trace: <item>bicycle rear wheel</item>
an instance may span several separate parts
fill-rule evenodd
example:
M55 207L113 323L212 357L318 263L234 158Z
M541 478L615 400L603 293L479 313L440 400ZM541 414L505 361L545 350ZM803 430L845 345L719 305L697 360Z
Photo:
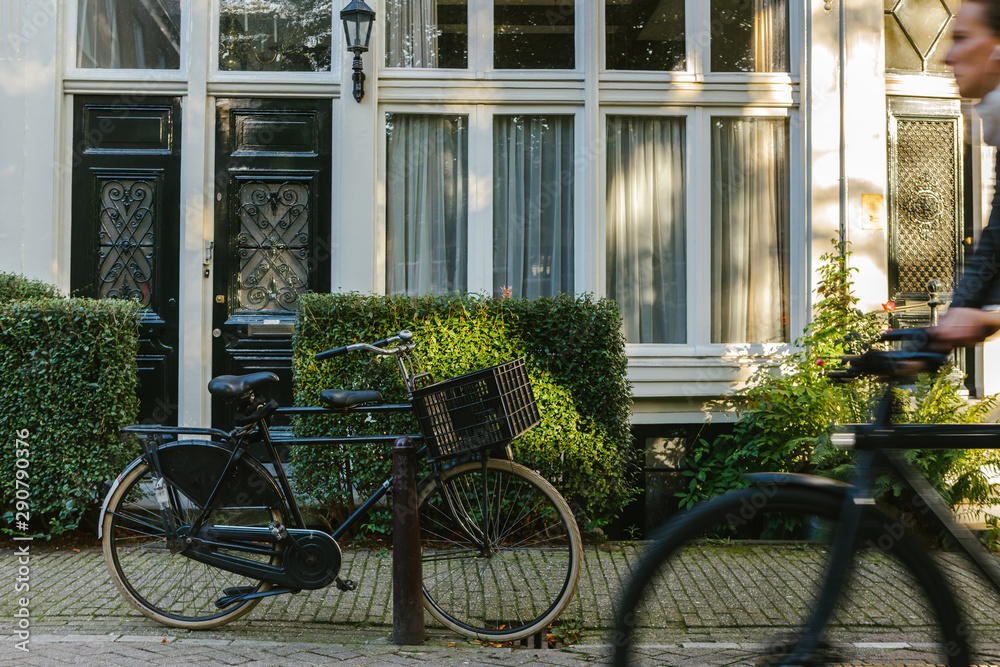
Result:
M245 600L219 609L215 602L226 595L270 590L271 585L201 563L178 553L171 553L154 489L155 477L149 464L141 463L126 474L114 491L102 520L102 542L104 555L113 581L124 597L142 614L167 626L194 630L216 627L241 617L253 609L259 599ZM241 501L237 493L211 514L212 524L266 527L271 520L281 520L280 503L266 484L258 484L256 490L265 489L253 502ZM191 525L201 511L203 499L189 489L190 495L173 487L171 503L176 527ZM199 446L197 453L203 464L208 458L214 464L203 467L221 472L229 454L221 448ZM193 450L188 446L160 451L163 468L184 466ZM236 479L248 482L254 474L259 479L269 478L267 471L247 457L240 461ZM246 552L233 550L233 554L245 558L250 557ZM273 557L257 556L265 562L275 562ZM249 489L246 498L250 498L254 491Z
M787 665L796 639L816 606L834 527L842 506L842 492L765 485L724 494L669 521L634 568L617 609L613 664L618 666L667 663L703 667L715 665ZM903 662L967 667L970 659L963 623L950 589L932 560L905 528L907 519L893 520L873 508L865 514L848 582L819 651L808 662L796 661L795 665L811 665Z
M563 497L541 476L520 464L491 458L487 461L461 464L445 471L439 480L433 478L420 489L419 506L425 607L433 617L454 631L474 638L510 642L546 629L560 614L575 593L582 562L581 538L573 514Z

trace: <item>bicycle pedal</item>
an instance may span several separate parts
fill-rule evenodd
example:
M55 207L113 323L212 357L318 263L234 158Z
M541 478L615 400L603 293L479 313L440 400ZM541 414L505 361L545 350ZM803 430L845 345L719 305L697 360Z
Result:
M354 591L357 587L357 582L349 579L346 580L339 577L336 578L336 587L342 591Z

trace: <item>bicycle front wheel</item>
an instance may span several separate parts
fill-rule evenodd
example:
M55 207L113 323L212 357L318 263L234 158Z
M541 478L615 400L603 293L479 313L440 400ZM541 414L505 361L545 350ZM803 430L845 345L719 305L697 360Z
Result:
M765 485L724 494L668 521L633 570L616 613L613 664L619 667L667 662L672 665L709 666L816 665L902 662L968 667L969 651L960 614L947 584L930 556L905 529L908 519L892 519L873 508L866 508L848 581L821 645L809 660L789 660L798 647L797 641L817 604L835 526L842 509L843 492Z
M576 590L582 562L581 538L571 509L555 488L538 474L520 464L491 458L485 462L468 462L446 470L438 480L433 478L420 489L419 506L425 607L433 617L451 630L475 638L496 641L513 641L544 630L560 615Z
M215 602L227 595L267 591L270 584L218 569L171 551L154 487L155 477L150 466L141 462L123 478L111 497L102 520L102 540L104 556L114 583L125 598L142 614L167 626L193 630L212 628L232 621L250 612L260 599L250 599L220 608ZM242 506L232 503L213 512L214 523L247 526L266 526L272 520L282 520L276 500L263 506ZM200 503L176 489L172 490L172 511L176 527L190 526L201 511ZM247 552L234 550L234 556L247 557ZM258 556L266 562L276 562L276 558ZM262 467L256 474L267 475Z

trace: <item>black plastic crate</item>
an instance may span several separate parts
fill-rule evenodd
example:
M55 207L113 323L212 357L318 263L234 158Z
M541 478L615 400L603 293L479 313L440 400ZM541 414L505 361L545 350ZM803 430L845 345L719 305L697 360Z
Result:
M540 419L523 357L418 389L412 393L413 404L422 431L429 445L431 459L453 457L509 442L537 424Z

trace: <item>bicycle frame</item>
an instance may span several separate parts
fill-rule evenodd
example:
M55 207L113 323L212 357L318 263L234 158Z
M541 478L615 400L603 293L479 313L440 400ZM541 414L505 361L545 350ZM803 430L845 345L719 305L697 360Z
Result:
M846 487L843 509L835 530L828 567L813 614L788 660L792 664L810 660L820 644L847 581L851 561L865 509L874 506L873 489L877 467L884 465L899 475L915 493L920 503L941 532L950 536L989 581L996 592L1000 594L1000 568L969 529L957 522L951 510L927 481L900 455L900 451L916 449L969 449L1000 448L1000 424L946 424L894 425L891 419L896 381L890 381L876 408L876 415L873 423L850 426L848 431L834 434L834 445L857 451L851 482Z

